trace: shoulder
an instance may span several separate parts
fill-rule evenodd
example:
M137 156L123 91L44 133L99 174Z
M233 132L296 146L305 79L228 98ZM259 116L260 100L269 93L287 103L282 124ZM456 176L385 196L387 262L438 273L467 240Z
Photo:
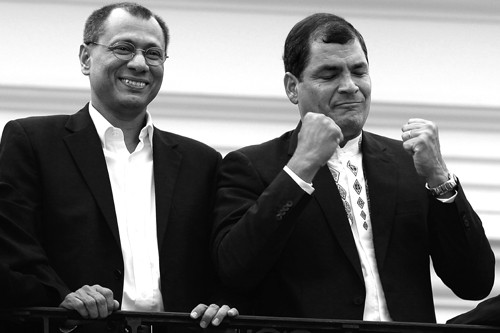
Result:
M283 155L287 155L290 146L290 142L293 132L294 131L290 131L285 133L279 137L257 144L251 145L238 149L233 153L238 153L246 155L250 158L259 160L266 159L271 156L277 157Z
M396 146L401 145L402 141L377 134L371 132L365 131L363 131L363 139L372 141L380 143L391 146Z
M395 164L401 169L408 170L411 172L416 172L412 156L404 149L402 141L372 133L364 131L363 134L363 141L362 145L363 149L363 155L367 157L367 159L373 161L374 159L383 160Z
M19 136L17 135L32 137L33 140L38 140L42 138L53 137L66 133L65 126L71 116L69 115L48 115L46 116L35 116L11 120L6 123L3 129L2 136L5 138L11 136Z
M363 131L363 138L364 142L371 147L376 147L382 150L384 150L390 153L396 154L400 154L402 153L407 154L403 148L402 140L399 140L380 135L365 131Z
M17 125L26 128L37 128L49 126L64 126L69 119L70 115L47 115L43 116L33 116L11 120L5 124L10 126Z
M245 170L259 173L262 178L271 179L275 177L287 163L291 156L290 150L293 131L285 133L279 137L259 144L247 146L229 153L224 158L223 165L223 169L229 172L236 172L237 169Z
M154 132L154 136L163 143L167 145L172 146L180 152L185 153L196 156L203 157L211 156L214 157L220 156L220 153L213 148L206 144L200 141L185 136L170 132L164 131L155 127Z

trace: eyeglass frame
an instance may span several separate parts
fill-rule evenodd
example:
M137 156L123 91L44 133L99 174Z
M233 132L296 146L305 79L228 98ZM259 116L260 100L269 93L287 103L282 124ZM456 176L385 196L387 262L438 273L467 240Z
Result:
M125 61L129 61L133 59L137 54L137 51L142 51L146 64L150 66L159 66L163 64L169 56L159 47L151 47L147 49L144 49L138 48L132 43L124 41L118 43L113 45L107 45L98 43L96 42L91 41L87 42L83 43L88 46L88 45L92 44L102 46L107 48L117 59ZM131 53L131 55L130 59L127 59L121 58L115 53L115 49L114 47L119 45L119 43L132 46L134 50L135 51ZM150 62L151 60L146 56L147 52L152 49L160 49L163 55L163 59L160 63L156 64L151 64Z

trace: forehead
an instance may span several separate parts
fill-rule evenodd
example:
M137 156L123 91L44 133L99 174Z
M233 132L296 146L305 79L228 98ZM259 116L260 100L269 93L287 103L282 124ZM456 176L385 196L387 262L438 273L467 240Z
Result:
M132 15L123 9L117 8L111 12L104 25L104 30L99 39L101 43L111 43L118 40L126 40L134 42L138 44L153 44L164 47L165 43L162 29L154 17L147 19L136 17Z
M366 58L358 39L354 39L354 40L345 44L331 43L325 43L321 41L312 41L311 43L309 61L307 67L313 68L324 65L350 65L362 63L368 64Z

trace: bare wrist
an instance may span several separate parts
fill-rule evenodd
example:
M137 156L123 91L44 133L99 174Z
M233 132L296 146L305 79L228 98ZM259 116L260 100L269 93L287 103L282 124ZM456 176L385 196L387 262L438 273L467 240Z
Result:
M287 163L287 167L299 177L304 181L308 183L312 183L312 181L320 167L319 165L317 166L311 163L309 163L303 160L296 159L293 158Z

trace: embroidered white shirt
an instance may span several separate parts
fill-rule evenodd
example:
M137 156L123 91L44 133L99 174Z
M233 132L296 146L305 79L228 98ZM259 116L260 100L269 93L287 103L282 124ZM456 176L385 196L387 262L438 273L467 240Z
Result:
M345 189L345 200L350 206L349 221L361 264L362 271L365 284L366 293L363 320L372 321L391 321L376 262L368 199L367 189L362 164L362 156L360 147L361 141L361 135L347 142L344 147L338 147L336 151L327 163L329 168L337 182L341 186ZM360 184L361 189L359 195L354 189L356 181ZM361 204L357 201L361 199ZM335 174L338 170L339 174ZM354 173L352 169L356 170Z
M343 149L339 146L327 163L334 179L336 176L331 169L337 168L341 175L338 179L338 183L345 189L350 189L346 191L346 197L351 208L357 211L351 213L349 220L362 268L366 292L365 306L363 320L378 321L392 321L389 313L376 262L368 201L369 196L366 190L367 186L362 166L362 155L360 147L360 142L362 135L361 133L359 136L347 142ZM358 203L351 200L356 194L352 185L355 180L346 165L350 159L358 168L358 180L362 186L363 190L362 196L365 198L366 220L359 216ZM313 184L305 182L290 169L285 165L284 170L304 191L310 195L314 192ZM444 203L453 203L457 194L455 193L452 197L447 199L435 198ZM368 226L368 230L363 227L365 220Z

